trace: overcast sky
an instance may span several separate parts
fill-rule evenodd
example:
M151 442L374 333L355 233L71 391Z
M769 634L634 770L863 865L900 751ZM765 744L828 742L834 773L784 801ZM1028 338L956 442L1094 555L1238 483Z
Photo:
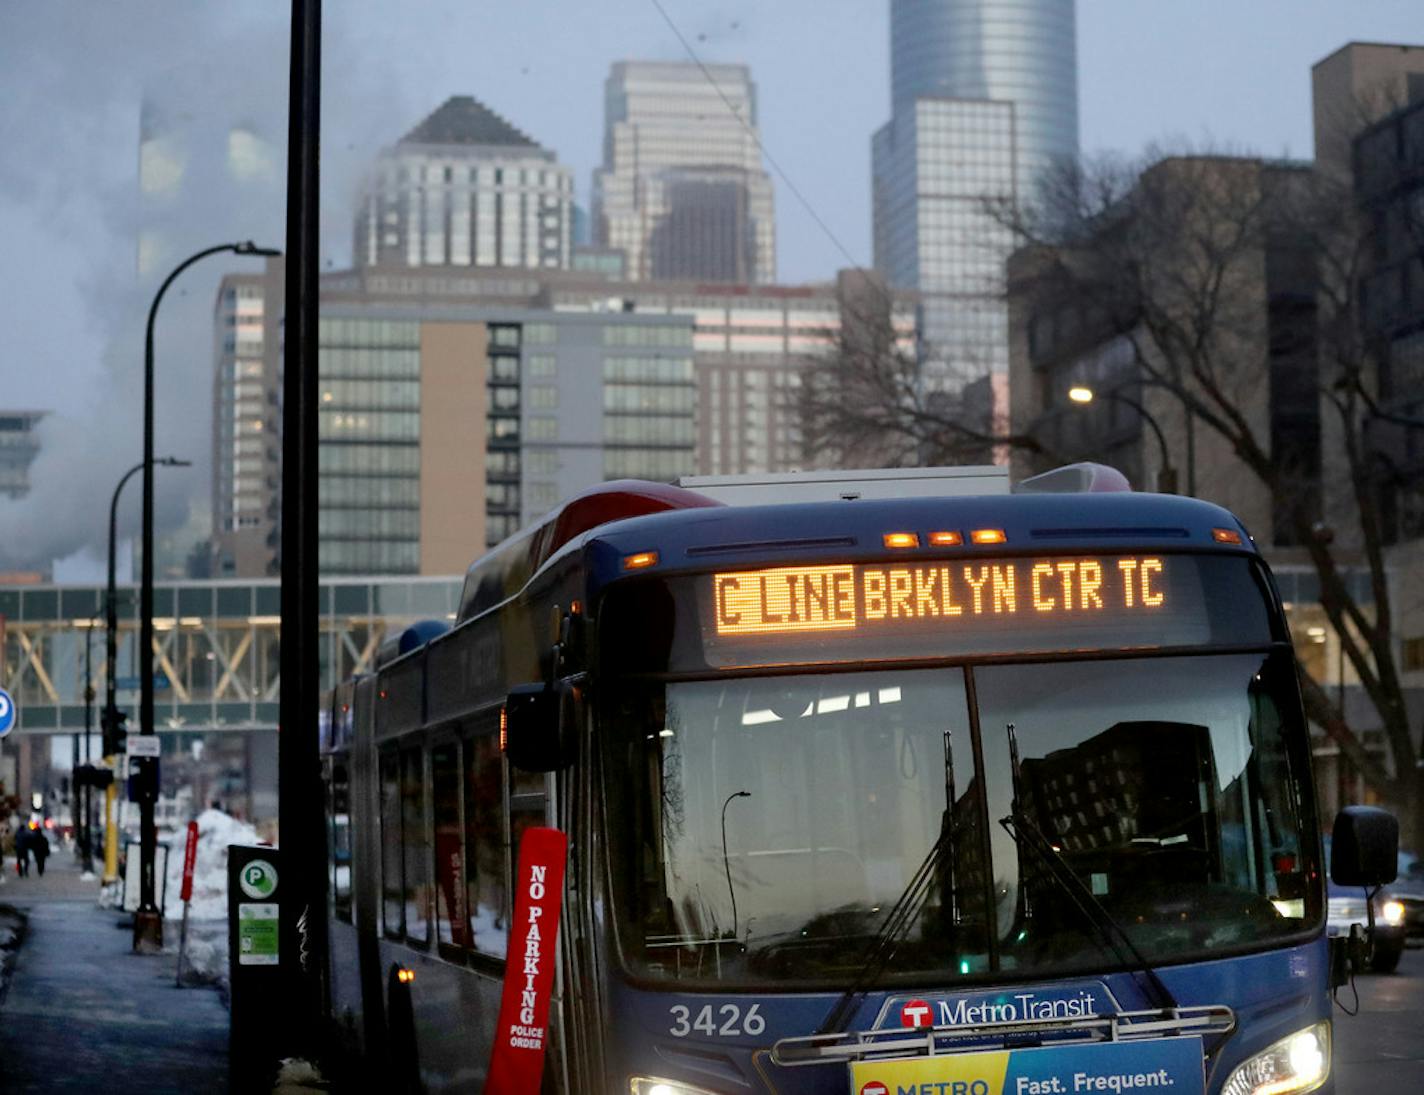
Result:
M227 122L271 123L285 100L287 5L271 0L215 5L152 0L0 0L0 319L5 333L0 406L53 409L30 499L0 505L0 570L42 552L62 555L101 539L112 483L139 456L142 325L151 289L136 280L138 120L141 95L201 73L196 94L235 103ZM350 259L350 200L361 166L451 94L475 94L574 168L579 200L587 204L591 172L602 152L602 82L613 60L685 56L651 0L481 2L477 0L347 0L326 5L323 252L330 265ZM1081 148L1134 156L1149 142L1205 144L1274 156L1310 157L1310 65L1350 40L1424 43L1420 0L1190 0L1079 0L1078 21ZM828 226L832 240L777 179L779 273L783 281L828 279L842 265L870 260L869 138L889 116L888 5L884 0L730 0L714 3L664 0L664 6L705 60L746 62L757 84L765 147ZM165 301L159 336L158 450L193 458L197 467L160 475L160 521L176 527L210 491L211 310L217 278L226 270L254 267L214 260L188 273ZM199 197L175 215L170 235L180 255L224 238L282 242L281 162L267 181L231 194L194 165Z

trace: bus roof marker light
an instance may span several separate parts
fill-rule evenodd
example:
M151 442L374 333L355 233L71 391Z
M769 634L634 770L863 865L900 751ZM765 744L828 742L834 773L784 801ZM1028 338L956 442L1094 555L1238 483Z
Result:
M1006 533L1000 529L977 529L970 532L971 542L976 545L993 545L1007 543Z
M1240 545L1242 542L1242 538L1239 532L1230 529L1220 528L1214 528L1212 531L1212 539L1218 543Z
M910 549L920 547L919 534L912 532L888 532L883 535L884 546L888 549Z
M963 546L963 536L959 531L947 530L945 531L933 531L929 533L928 539L931 546L944 547L950 547Z
M654 551L644 551L625 556L622 564L624 570L634 570L645 569L656 565L659 559L658 553Z
M500 752L504 754L507 750L508 736L508 723L507 708L501 705L499 717L499 744Z
M1094 393L1092 389L1085 386L1080 385L1069 388L1067 394L1070 401L1081 404L1087 404L1092 402L1094 398Z
M400 984L411 984L415 979L415 970L405 967L401 967L397 969L397 978Z

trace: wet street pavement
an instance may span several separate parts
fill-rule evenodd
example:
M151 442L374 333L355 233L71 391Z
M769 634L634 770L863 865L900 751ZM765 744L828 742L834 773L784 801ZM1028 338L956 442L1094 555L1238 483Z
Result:
M1407 949L1395 974L1371 974L1355 978L1360 998L1360 1013L1354 1017L1345 1014L1337 1007L1334 1012L1336 1095L1421 1095L1424 1091L1424 949ZM1348 986L1338 996L1347 1006L1354 1003Z
M53 854L45 878L18 879L11 873L0 887L0 909L8 905L27 916L26 932L16 955L9 991L0 1000L0 1094L98 1092L108 1095L224 1092L228 1087L228 1014L213 988L174 988L174 956L139 957L131 953L131 932L117 927L119 913L97 908L98 882L82 880L70 854ZM1336 1095L1421 1095L1424 1091L1424 948L1407 949L1396 974L1357 977L1361 1012L1353 1017L1334 1009ZM1354 1000L1347 987L1340 997L1348 1005Z
M10 906L26 916L26 930L15 957L8 989L0 1003L0 1091L7 1095L62 1093L202 1093L227 1091L228 1014L215 990L204 987L176 989L174 955L138 956L131 952L131 931L118 928L119 912L97 908L98 882L83 880L70 852L57 852L50 857L45 877L16 878L12 871L0 887L0 906Z

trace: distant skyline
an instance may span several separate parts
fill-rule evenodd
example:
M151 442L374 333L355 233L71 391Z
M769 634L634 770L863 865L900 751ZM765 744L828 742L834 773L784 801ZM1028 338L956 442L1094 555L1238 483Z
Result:
M0 520L11 543L47 535L58 545L98 541L111 485L107 471L133 460L139 446L138 385L146 295L134 281L139 93L176 64L207 65L226 87L248 79L285 89L288 6L278 0L219 6L176 6L164 0L117 0L101 5L29 4L8 0L0 41L0 87L8 104L0 163L0 320L7 334L0 405L53 410L30 501L0 504ZM650 0L612 0L578 9L553 0L492 7L461 0L425 0L392 19L386 0L349 0L326 10L323 258L349 263L353 204L361 168L452 94L473 94L552 151L575 171L577 201L588 208L592 171L602 157L602 82L617 59L683 60L683 50ZM1190 143L1273 156L1311 156L1310 66L1350 40L1424 43L1418 0L1198 1L1178 6L1127 0L1079 0L1078 13L1081 149L1137 157L1149 142ZM891 110L887 0L723 0L713 7L685 0L661 2L705 61L747 63L757 84L762 141L815 211L810 216L773 170L780 281L828 280L838 267L871 262L869 138ZM159 449L197 458L209 450L212 297L221 272L252 265L214 263L191 271L165 302L160 334ZM199 247L231 233L282 243L281 210L223 209L176 232ZM159 479L160 510L172 525L208 487L205 467Z

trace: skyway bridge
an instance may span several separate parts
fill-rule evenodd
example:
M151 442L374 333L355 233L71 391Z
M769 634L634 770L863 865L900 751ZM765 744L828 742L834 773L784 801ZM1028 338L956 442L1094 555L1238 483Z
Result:
M274 579L162 582L155 587L155 727L158 732L273 730L277 727L279 691L280 582ZM0 587L0 683L14 698L19 716L15 735L82 734L86 725L86 677L96 698L89 716L96 738L105 688L105 590L103 586L36 585ZM378 649L387 636L420 619L454 620L463 577L395 577L387 578L333 578L320 583L321 687L372 668ZM116 674L120 707L136 712L138 700L138 587L118 588L119 641Z

